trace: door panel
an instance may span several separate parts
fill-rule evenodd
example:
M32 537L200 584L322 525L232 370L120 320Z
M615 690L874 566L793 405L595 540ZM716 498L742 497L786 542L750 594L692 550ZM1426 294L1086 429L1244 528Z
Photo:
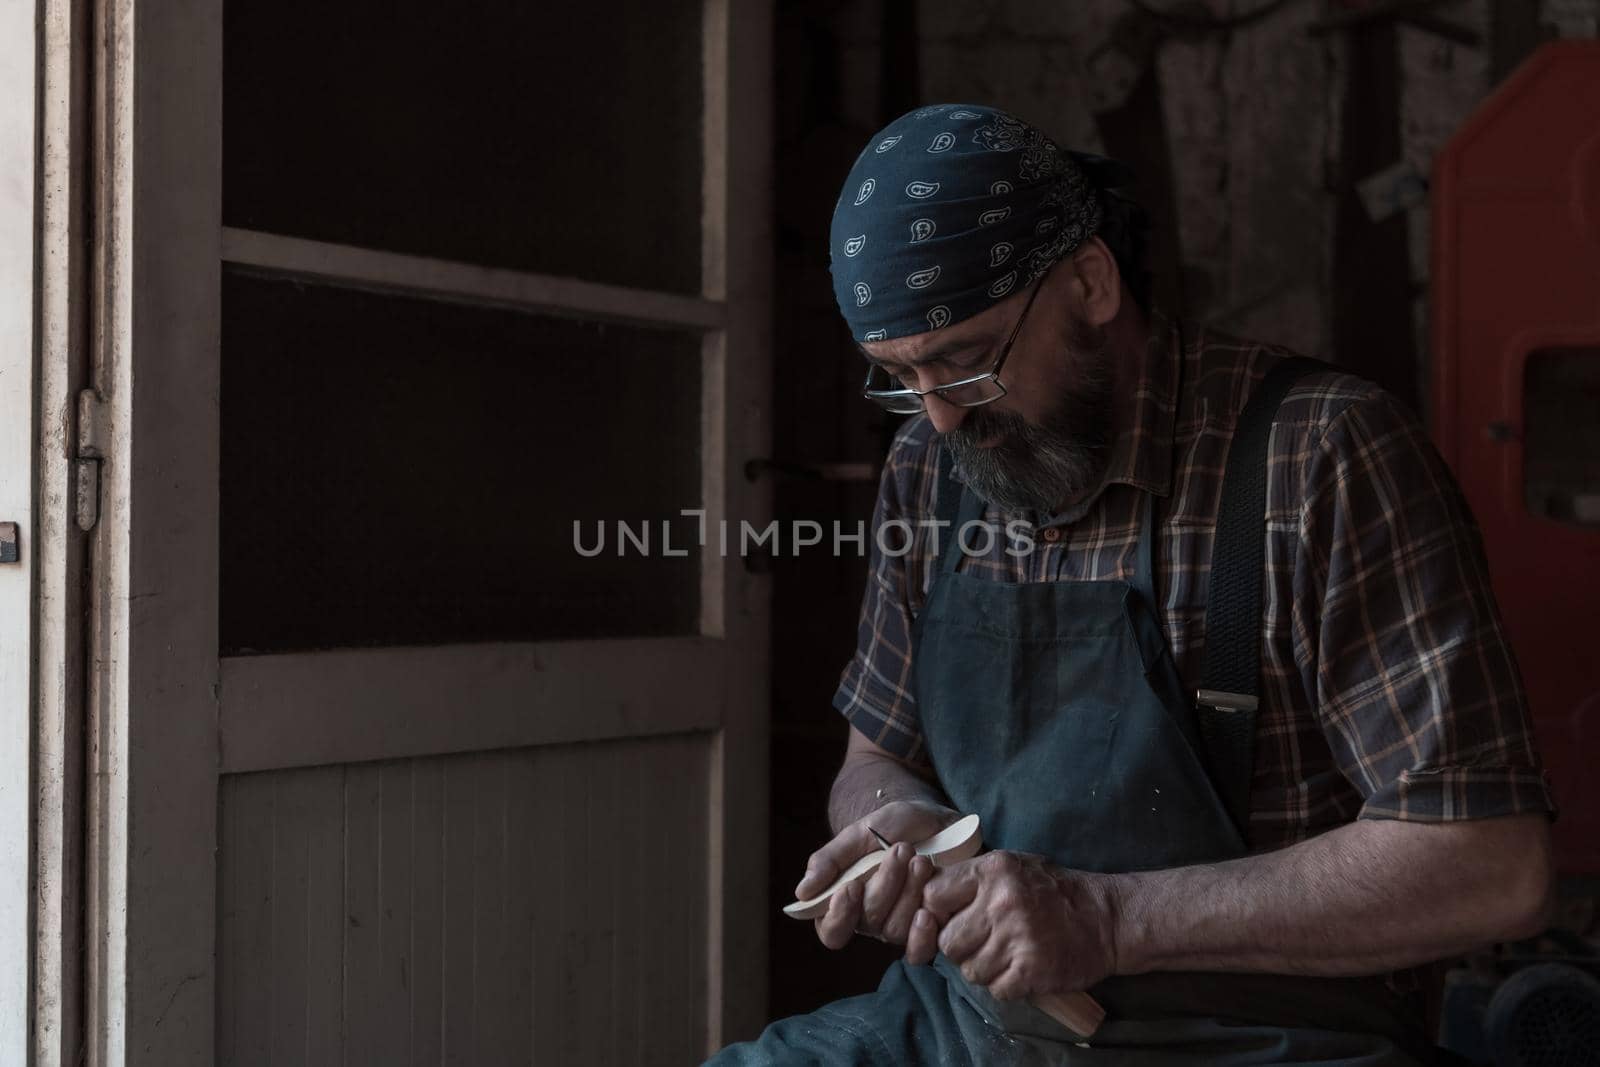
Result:
M705 826L710 749L707 735L679 736L223 776L221 787L219 898L218 1049L220 1061L235 1064L373 1062L681 1064L697 1061L705 1045L707 859Z

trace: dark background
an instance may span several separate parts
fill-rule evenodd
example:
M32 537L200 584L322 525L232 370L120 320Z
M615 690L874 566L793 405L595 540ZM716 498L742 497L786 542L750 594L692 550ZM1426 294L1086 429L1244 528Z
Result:
M1152 222L1157 303L1239 335L1285 344L1378 381L1426 416L1429 213L1424 189L1435 155L1494 87L1540 42L1556 35L1593 35L1596 4L1504 0L1434 3L1100 0L979 4L904 0L794 2L778 3L774 449L790 465L880 461L896 422L859 399L861 368L832 300L825 243L834 199L854 157L877 128L914 105L962 102L998 105L1041 127L1066 147L1115 155L1134 165ZM811 851L828 838L825 802L847 730L829 703L840 672L852 652L866 561L810 552L774 562L771 897L787 901ZM893 951L863 940L836 954L821 947L810 927L775 914L771 929L771 1014L776 1018L874 987ZM876 484L779 475L776 487L777 518L853 522L870 518ZM1419 194L1409 207L1373 217L1359 191L1375 175L1370 192L1409 187Z

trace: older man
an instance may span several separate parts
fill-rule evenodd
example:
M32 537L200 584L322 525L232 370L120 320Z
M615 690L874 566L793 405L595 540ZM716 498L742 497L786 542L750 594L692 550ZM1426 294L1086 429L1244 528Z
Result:
M1035 128L990 107L945 104L906 114L862 151L838 201L831 238L838 303L870 366L865 395L892 411L911 413L888 454L874 523L917 531L907 547L879 537L852 658L834 700L852 728L828 812L837 836L812 857L796 895L813 896L884 837L899 844L869 879L833 896L816 932L834 949L858 932L906 946L877 991L772 1024L758 1041L725 1049L716 1064L1412 1064L1428 1058L1415 1010L1418 965L1542 927L1550 892L1549 799L1473 523L1451 477L1413 418L1377 387L1262 344L1241 341L1148 311L1141 211L1114 190L1127 176L1108 161L1061 150ZM907 847L967 813L980 814L988 853L937 872ZM1089 990L1108 1014L1089 1042L1029 1003L1035 995Z

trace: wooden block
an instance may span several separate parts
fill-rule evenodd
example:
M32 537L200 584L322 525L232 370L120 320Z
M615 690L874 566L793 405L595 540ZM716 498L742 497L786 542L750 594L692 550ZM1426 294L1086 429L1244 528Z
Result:
M1086 1040L1094 1035L1105 1018L1105 1010L1091 995L1081 992L1063 994L1059 993L1039 994L1029 998L1033 1004L1060 1023Z

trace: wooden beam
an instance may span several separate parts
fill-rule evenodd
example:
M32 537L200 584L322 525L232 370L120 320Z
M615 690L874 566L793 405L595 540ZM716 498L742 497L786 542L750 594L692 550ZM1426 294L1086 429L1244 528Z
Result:
M1543 5L1525 0L1492 0L1490 19L1490 86L1499 85L1548 35L1538 19Z
M1378 383L1414 410L1419 410L1418 364L1414 338L1407 221L1403 212L1374 223L1356 191L1360 180L1402 159L1399 106L1400 82L1397 30L1392 22L1366 23L1349 30L1340 158L1343 167L1334 236L1332 320L1333 355L1338 366Z

